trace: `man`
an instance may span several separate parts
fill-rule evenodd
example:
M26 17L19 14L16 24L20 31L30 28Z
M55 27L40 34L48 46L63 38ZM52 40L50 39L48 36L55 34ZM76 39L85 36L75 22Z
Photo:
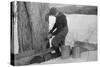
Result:
M59 12L56 8L52 7L46 17L51 15L56 17L56 21L53 27L50 31L48 36L49 40L53 35L54 37L52 41L52 45L54 49L57 54L58 57L59 55L60 57L61 53L59 49L59 47L63 46L64 44L65 46L65 38L68 32L68 27L66 17L63 13Z

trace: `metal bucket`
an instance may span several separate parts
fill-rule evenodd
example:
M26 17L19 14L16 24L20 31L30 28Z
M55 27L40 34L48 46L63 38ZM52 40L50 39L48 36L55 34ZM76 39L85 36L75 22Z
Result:
M72 50L72 57L75 58L80 58L81 54L80 49L80 47L76 46L77 47L73 47Z
M66 59L70 57L70 46L62 46L61 49L61 57L62 59Z

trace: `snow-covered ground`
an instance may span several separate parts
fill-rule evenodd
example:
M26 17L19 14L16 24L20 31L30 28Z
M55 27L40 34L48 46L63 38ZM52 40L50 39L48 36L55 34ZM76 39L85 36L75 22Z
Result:
M80 58L73 58L71 57L67 59L63 59L59 57L60 58L52 59L51 60L41 63L42 64L54 64L63 63L67 63L78 62L82 62L95 61L97 60L97 51L87 51L89 52L85 52L81 53L81 54Z

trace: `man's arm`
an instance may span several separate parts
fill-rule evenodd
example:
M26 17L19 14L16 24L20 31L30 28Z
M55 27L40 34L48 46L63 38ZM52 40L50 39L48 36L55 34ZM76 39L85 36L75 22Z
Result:
M64 24L63 26L59 26L59 28L57 28L53 33L52 31L52 35L56 35L60 33L63 29L65 26Z
M53 34L53 32L56 28L56 22L53 27L50 31L50 32L48 33Z
M57 31L52 32L52 35L56 35L62 31L63 30L57 29L55 30Z
M45 17L45 21L49 23L49 13L47 13ZM56 25L55 23L52 29L51 29L49 33L51 33L51 35L56 27Z

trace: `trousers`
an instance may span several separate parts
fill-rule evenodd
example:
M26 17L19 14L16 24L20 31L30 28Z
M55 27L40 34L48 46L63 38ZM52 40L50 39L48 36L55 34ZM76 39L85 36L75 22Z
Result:
M68 32L68 30L67 26L63 28L61 32L56 35L55 36L52 40L51 43L55 51L59 56L60 53L60 49L59 48L63 45L65 45L65 38Z

